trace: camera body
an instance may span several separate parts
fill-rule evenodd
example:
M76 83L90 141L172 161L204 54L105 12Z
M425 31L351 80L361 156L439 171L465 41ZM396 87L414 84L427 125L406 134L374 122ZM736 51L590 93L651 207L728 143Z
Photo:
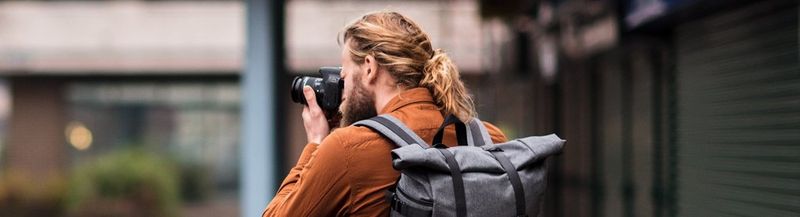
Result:
M344 80L342 80L340 75L341 67L322 67L318 70L321 77L303 76L298 76L294 78L291 88L291 95L293 102L307 105L307 103L303 91L303 86L309 86L314 90L317 102L321 109L325 111L328 114L335 114L338 110L341 101L344 84Z

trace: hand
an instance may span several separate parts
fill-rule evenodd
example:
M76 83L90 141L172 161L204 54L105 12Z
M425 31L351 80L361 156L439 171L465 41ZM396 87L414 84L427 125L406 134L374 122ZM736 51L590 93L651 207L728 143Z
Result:
M302 114L303 121L307 137L309 143L321 144L321 141L330 133L330 129L327 118L322 110L317 103L315 94L313 89L308 86L303 87L303 92L308 106L304 106Z

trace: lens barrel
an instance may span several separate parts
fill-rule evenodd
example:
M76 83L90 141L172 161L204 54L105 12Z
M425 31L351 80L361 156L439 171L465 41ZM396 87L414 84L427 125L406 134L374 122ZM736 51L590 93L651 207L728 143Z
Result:
M319 93L319 85L323 79L318 77L304 76L298 76L294 78L292 85L291 95L293 102L302 104L307 105L307 103L303 91L303 86L309 86L314 90L318 100L320 98Z
M293 102L307 105L307 103L303 91L303 86L309 86L314 90L317 102L321 109L329 113L336 113L341 102L342 92L344 86L344 82L340 76L341 67L321 67L319 72L323 77L301 76L294 77L291 87L291 97Z

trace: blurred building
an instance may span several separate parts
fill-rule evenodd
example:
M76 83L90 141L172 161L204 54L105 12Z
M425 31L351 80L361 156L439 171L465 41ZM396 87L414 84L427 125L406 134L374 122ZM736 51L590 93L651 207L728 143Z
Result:
M237 215L238 206L239 160L240 94L238 78L244 52L244 5L237 1L4 1L0 5L0 74L5 80L3 87L10 97L5 102L11 111L3 123L7 126L2 148L3 171L20 171L40 180L56 175L68 175L72 167L80 163L117 150L143 148L160 153L177 161L183 173L188 170L200 170L192 180L208 180L211 189L198 189L209 193L211 204L184 211L186 215L224 216ZM207 186L202 183L194 186Z
M68 175L74 166L118 150L143 147L175 159L184 170L198 169L210 180L213 194L210 203L187 203L184 214L188 216L237 216L240 187L241 104L247 100L241 91L240 78L244 67L245 41L245 3L240 1L165 1L0 1L0 75L4 80L0 94L0 125L3 141L0 151L0 172L18 171L38 179ZM480 73L483 63L479 7L476 1L417 1L406 3L343 1L288 1L285 5L285 32L277 32L285 37L285 60L286 70L277 72L279 81L288 84L295 75L315 73L318 66L339 65L340 47L336 41L342 27L367 12L388 9L403 12L422 24L434 40L434 45L446 49L466 74ZM278 112L287 112L278 121L281 129L263 129L289 135L286 144L280 144L285 162L269 162L289 169L305 142L299 114L300 106L285 100Z
M510 137L556 133L569 140L563 154L549 161L551 175L542 216L797 216L800 197L800 145L800 82L799 7L797 1L628 0L396 1L348 1L294 0L275 4L284 6L278 51L277 91L295 76L315 74L318 66L339 65L339 46L336 41L342 27L367 12L386 9L395 10L412 17L431 35L434 47L445 49L454 59L476 99L480 118L497 124ZM245 64L246 10L244 2L229 0L197 1L158 1L0 1L0 137L0 174L19 169L39 178L66 173L74 164L111 151L132 147L148 147L176 158L181 166L204 168L216 193L209 204L187 204L186 216L234 216L239 214L241 145L242 104L249 101L241 90L241 75ZM279 97L277 129L266 129L279 136L279 161L273 163L285 171L293 165L305 142L299 106Z
M513 1L507 4L481 0L483 19L498 20L497 37L489 39L490 50L497 50L503 63L473 82L472 89L478 96L479 112L484 119L493 120L514 136L556 132L568 141L563 155L550 161L551 176L543 216L796 216L800 211L799 177L800 160L800 78L797 1L636 0L616 1L557 0L553 1Z

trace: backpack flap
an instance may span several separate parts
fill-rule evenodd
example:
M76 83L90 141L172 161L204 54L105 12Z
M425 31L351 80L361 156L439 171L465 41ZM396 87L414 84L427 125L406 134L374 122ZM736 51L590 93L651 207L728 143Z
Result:
M405 146L391 150L393 168L399 171L413 167L420 167L429 168L440 171L449 171L446 163L439 152L434 148L423 148L420 146Z
M484 146L485 150L501 149L505 152L509 159L516 168L523 168L543 160L550 156L557 154L561 152L566 141L554 134L550 134L545 136L533 136L515 140L504 143Z
M435 148L429 148L425 149L418 146L407 146L394 149L391 152L393 161L392 161L394 169L400 171L411 168L420 169L424 168L443 173L449 173L450 170L445 158L440 151ZM491 154L480 147L466 146L449 147L446 149L453 153L461 171L468 172L488 172L503 173L504 171Z
M503 150L513 164L518 168L522 168L545 159L547 157L560 153L566 141L553 134L543 136L533 136L498 144L486 145L481 147L463 146L447 148L454 153L455 157L459 164L462 171L490 171L503 172L502 168L496 161L492 154L486 151L499 148ZM429 168L443 172L450 171L441 153L435 149L430 148L426 149L419 146L405 146L392 150L393 167L397 170L401 170L412 167L422 167Z

